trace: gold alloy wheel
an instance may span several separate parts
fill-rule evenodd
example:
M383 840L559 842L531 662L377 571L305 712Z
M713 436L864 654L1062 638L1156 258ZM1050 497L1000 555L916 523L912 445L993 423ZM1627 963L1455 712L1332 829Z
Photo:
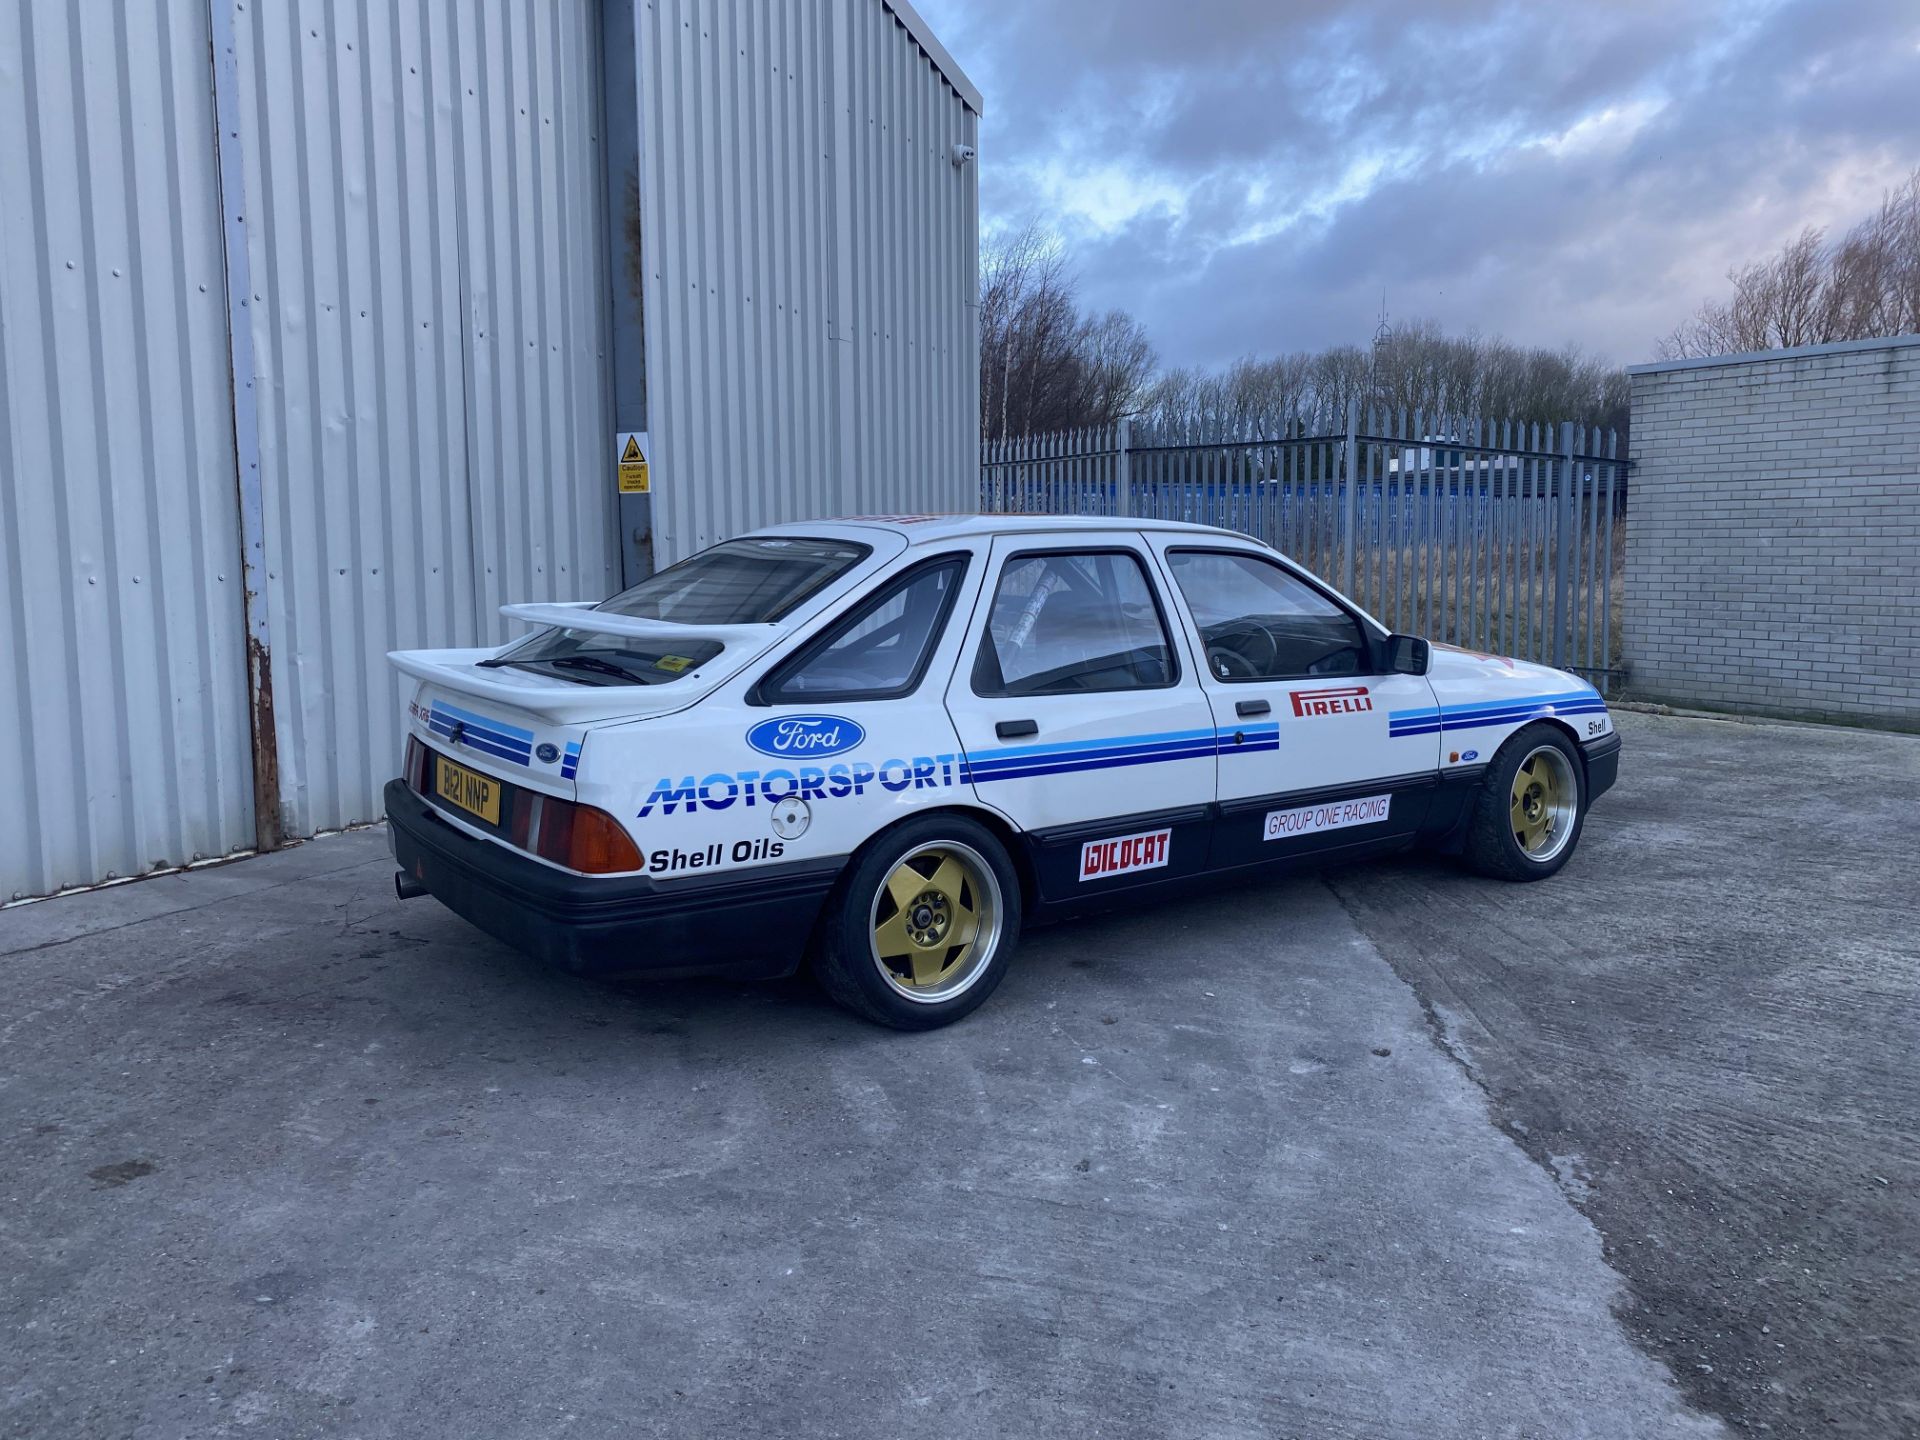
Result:
M1578 797L1578 784L1566 755L1557 746L1543 745L1526 755L1516 771L1510 793L1510 827L1520 849L1529 859L1543 863L1556 857L1571 838Z
M897 993L918 1003L950 1000L968 988L984 973L997 948L1001 922L1000 888L991 866L975 849L956 841L940 841L916 848L897 863L875 897L870 918L871 954L881 975Z

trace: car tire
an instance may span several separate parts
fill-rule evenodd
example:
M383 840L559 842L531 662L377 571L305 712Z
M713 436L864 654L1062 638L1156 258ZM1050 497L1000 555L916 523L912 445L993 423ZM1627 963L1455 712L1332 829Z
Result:
M1463 856L1481 874L1512 881L1536 881L1557 873L1574 853L1584 822L1587 795L1584 767L1574 742L1558 726L1537 722L1521 729L1504 743L1490 762L1467 831Z
M870 841L852 858L828 901L815 946L812 970L828 994L844 1007L876 1023L900 1030L927 1030L955 1023L982 1004L1002 980L1017 944L1022 916L1019 880L1004 846L985 826L959 816L937 815L906 821Z

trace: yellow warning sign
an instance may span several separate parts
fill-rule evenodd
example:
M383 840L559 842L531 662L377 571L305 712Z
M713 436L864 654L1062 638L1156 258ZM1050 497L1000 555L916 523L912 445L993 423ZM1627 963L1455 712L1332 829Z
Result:
M623 494L650 494L649 466L640 432L625 432L618 437L617 452L617 490Z

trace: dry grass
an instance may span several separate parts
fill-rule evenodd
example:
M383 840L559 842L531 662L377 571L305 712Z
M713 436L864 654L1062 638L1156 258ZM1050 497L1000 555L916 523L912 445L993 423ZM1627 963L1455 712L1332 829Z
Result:
M1545 542L1528 545L1483 546L1405 546L1357 558L1353 598L1389 625L1467 648L1550 662L1553 656L1555 587L1552 577L1554 558ZM1579 670L1620 670L1624 651L1623 626L1626 536L1624 523L1615 521L1608 577L1597 570L1602 556L1580 553L1581 577L1571 596L1572 630L1566 664ZM1594 573L1586 573L1589 558L1597 564Z

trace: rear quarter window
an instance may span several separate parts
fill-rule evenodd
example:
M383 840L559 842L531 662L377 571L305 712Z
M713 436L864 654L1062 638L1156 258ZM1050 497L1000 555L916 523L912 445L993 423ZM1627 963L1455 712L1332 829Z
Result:
M776 622L868 556L870 548L861 544L805 537L763 536L729 540L669 567L595 607L598 611L694 626ZM610 635L586 629L559 629L538 633L483 665L523 669L586 685L659 685L689 676L722 652L723 644L691 636L662 639Z

